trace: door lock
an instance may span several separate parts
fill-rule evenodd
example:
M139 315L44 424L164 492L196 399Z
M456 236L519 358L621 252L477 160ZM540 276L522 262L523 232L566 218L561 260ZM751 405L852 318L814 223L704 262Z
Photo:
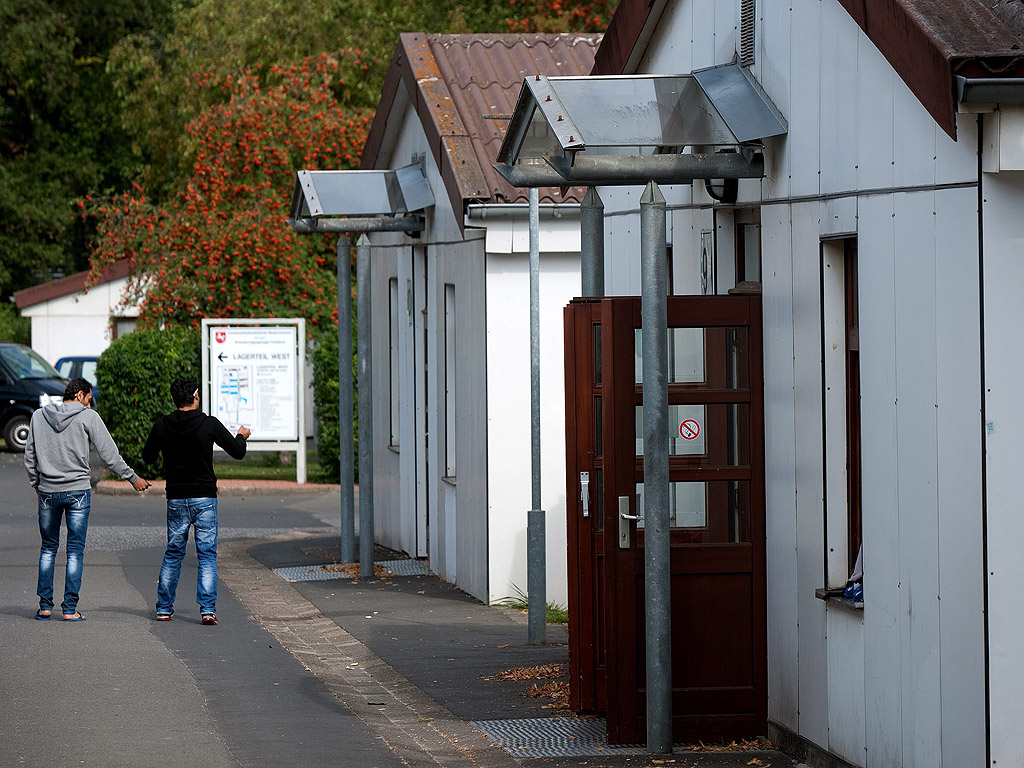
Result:
M627 550L630 546L630 521L639 519L638 516L628 514L629 510L630 496L618 496L619 522L619 548Z
M589 517L589 484L590 472L580 472L580 480L581 490L580 499L582 502L582 516L585 518Z

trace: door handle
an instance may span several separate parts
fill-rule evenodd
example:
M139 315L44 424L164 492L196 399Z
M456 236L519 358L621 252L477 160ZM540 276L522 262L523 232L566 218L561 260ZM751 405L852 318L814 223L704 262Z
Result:
M582 502L582 516L585 518L589 517L589 482L590 472L580 472L580 477L581 491L580 498Z
M628 515L630 499L630 496L618 496L619 520L619 548L627 550L630 546L630 520L637 520L638 516Z

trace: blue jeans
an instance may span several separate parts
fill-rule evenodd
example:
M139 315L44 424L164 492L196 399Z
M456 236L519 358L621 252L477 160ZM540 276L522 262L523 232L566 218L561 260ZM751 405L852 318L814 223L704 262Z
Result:
M55 560L58 548L62 518L66 518L67 531L66 552L67 552L64 597L61 607L64 614L72 614L76 612L81 584L84 552L91 501L91 490L82 491L37 492L39 528L41 537L37 589L40 610L53 610L53 581Z
M159 614L173 613L175 594L180 575L181 563L185 555L190 527L194 527L198 562L197 599L201 613L215 613L217 594L217 545L218 523L216 498L167 499L167 530L168 542L160 571L156 609Z

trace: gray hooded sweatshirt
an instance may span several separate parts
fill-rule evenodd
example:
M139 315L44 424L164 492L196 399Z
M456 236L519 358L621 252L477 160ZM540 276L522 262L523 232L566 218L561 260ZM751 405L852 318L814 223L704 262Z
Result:
M31 419L28 439L24 455L24 462L31 486L41 492L74 491L89 490L91 486L89 455L91 442L105 466L122 479L134 483L139 477L125 462L98 413L76 401L68 401L57 405L49 405L35 411Z

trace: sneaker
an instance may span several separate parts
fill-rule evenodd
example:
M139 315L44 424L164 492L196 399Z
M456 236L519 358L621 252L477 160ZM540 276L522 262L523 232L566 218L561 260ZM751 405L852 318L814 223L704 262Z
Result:
M173 610L169 613L161 612L156 613L156 621L170 621L173 615Z
M201 615L201 623L204 625L214 625L218 624L216 614L212 613L205 613Z

